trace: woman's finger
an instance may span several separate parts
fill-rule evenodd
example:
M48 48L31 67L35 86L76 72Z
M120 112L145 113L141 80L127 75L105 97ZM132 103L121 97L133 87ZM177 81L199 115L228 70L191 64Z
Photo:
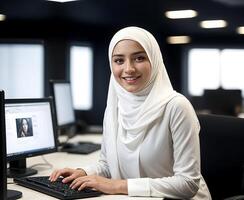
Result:
M56 171L53 171L49 178L50 181L55 181L56 180L55 177L57 176L58 170L54 170Z
M73 174L69 176L64 178L62 181L63 183L67 183L70 182L76 178L74 174Z
M80 191L89 186L89 183L87 182L85 182L79 186L78 191Z
M70 185L70 186L73 190L73 186L78 182L80 178L76 178L78 179L74 179Z
M51 182L52 180L52 182L57 180L60 176L69 175L69 173L72 173L70 171L72 170L68 168L64 168L64 169L55 170L51 175L49 179Z

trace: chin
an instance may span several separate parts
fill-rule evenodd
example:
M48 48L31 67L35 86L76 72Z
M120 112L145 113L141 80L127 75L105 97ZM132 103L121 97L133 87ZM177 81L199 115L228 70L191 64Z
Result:
M127 92L134 93L138 92L140 90L137 88L130 88L124 87L124 88Z

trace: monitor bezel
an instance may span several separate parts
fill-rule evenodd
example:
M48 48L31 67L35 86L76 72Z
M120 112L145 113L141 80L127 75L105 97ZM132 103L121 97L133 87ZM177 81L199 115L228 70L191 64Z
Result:
M34 103L48 103L50 106L52 122L53 126L54 140L54 147L52 148L41 149L40 151L29 152L25 152L17 155L5 156L7 157L7 161L12 161L16 160L23 159L36 156L50 153L57 152L58 148L57 137L58 137L57 133L57 129L55 117L53 107L53 101L51 97L47 97L49 98L38 98L32 99L28 98L24 99L5 99L5 107L7 103L8 104L15 104ZM6 138L7 140L7 137ZM6 153L7 155L7 152Z
M0 197L4 199L7 197L7 177L6 173L7 169L6 160L6 145L5 122L5 105L4 107L5 102L4 95L4 91L2 90L0 90L0 128L0 151L2 155L0 155L0 174L1 178L0 183L1 187L0 190L1 194Z
M50 94L53 99L54 108L54 112L56 117L56 123L58 128L61 129L65 129L73 126L76 125L76 119L75 110L73 106L74 117L74 122L71 122L66 124L60 125L58 124L58 120L56 104L55 96L54 91L54 85L57 84L69 84L71 88L71 82L66 80L51 80L49 81L50 89ZM73 105L73 98L72 93L71 91L71 95L72 105Z

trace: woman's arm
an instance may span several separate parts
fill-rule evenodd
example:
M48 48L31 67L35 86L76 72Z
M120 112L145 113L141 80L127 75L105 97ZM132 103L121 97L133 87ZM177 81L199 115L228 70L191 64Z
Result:
M173 170L173 175L169 177L147 178L132 179L128 179L128 192L130 196L155 196L159 197L182 198L186 198L188 199L194 196L197 192L199 188L199 184L201 176L200 169L200 159L199 138L198 134L200 129L197 117L194 110L191 105L184 97L180 97L175 99L171 105L169 125L172 138L173 157L174 161ZM149 164L148 167L152 167Z
M95 188L95 189L107 194L128 194L127 184L127 180L119 180L107 178L101 176L93 175L89 175L91 176L86 176L80 177L76 179L72 182L70 186L72 189L76 189L81 190L87 187Z

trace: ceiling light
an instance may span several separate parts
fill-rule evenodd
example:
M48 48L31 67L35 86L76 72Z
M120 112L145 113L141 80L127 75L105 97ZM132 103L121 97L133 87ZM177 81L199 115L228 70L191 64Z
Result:
M227 26L227 22L224 20L204 20L206 21L201 21L200 24L201 27L204 28L210 29L211 28L222 28Z
M78 1L76 0L48 0L46 1L51 1L55 2L64 3L74 1Z
M165 13L166 17L170 18L171 19L175 19L188 18L192 18L196 16L197 16L197 12L194 10L178 10L176 11L166 11Z
M190 43L191 39L189 36L171 36L167 37L167 43L172 44L183 44Z
M237 31L238 34L244 34L244 26L239 26L241 27L238 27L236 31Z
M0 21L4 21L6 19L6 15L0 14Z

